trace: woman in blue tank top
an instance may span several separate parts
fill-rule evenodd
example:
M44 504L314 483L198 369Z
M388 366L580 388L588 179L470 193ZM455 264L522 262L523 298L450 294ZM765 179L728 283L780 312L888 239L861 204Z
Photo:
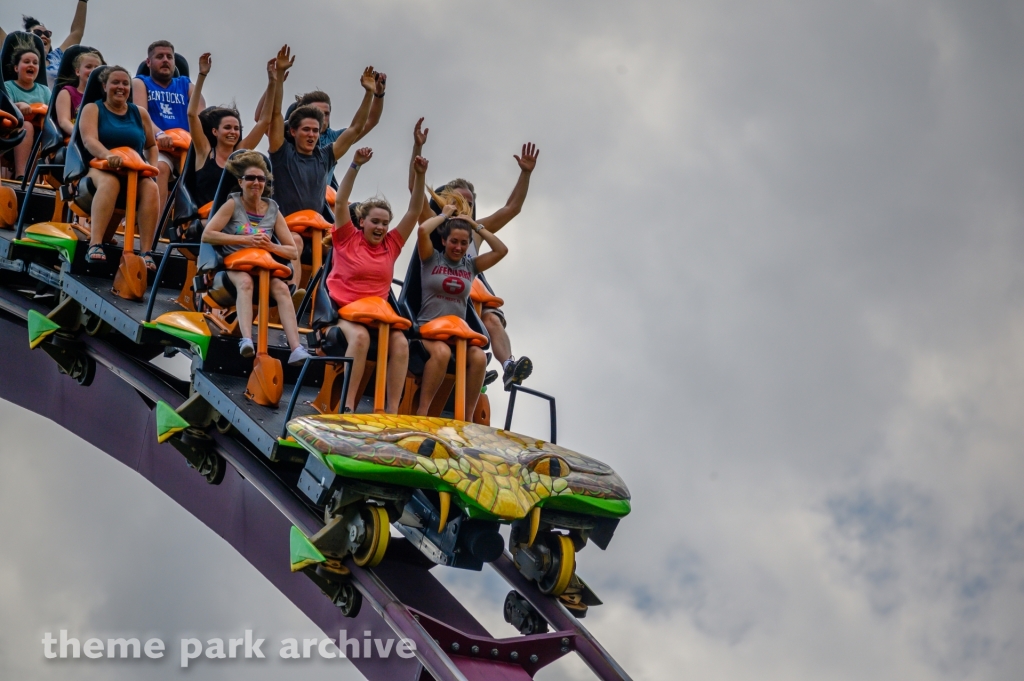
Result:
M82 106L79 116L79 132L86 150L96 158L106 160L111 168L119 168L122 158L110 152L113 148L127 147L137 152L149 164L156 165L157 149L148 112L130 102L132 82L129 72L119 65L104 69L99 77L104 89L104 98ZM118 224L111 220L125 180L122 175L91 168L87 174L95 188L91 210L92 230L86 260L92 263L106 262L102 244L109 241ZM139 177L137 196L137 211L141 248L146 265L151 271L157 269L149 248L153 242L159 208L156 183L153 179Z

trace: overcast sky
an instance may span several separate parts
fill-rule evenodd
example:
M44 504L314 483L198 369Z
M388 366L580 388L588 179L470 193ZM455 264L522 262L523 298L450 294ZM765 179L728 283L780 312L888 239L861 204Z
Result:
M705 0L653 2L220 2L159 3L92 0L85 42L133 70L151 40L169 38L194 66L203 50L215 55L206 98L210 104L237 101L247 124L265 81L264 63L286 41L298 56L286 97L320 86L334 97L334 124L350 118L359 101L359 70L369 63L390 76L383 122L365 141L376 153L357 181L354 199L382 192L402 211L412 124L426 115L430 182L466 176L476 184L483 214L504 201L519 172L512 155L528 140L542 149L525 210L501 235L512 252L488 277L505 300L514 349L536 363L529 385L558 395L560 443L610 463L630 486L635 505L606 553L591 546L579 555L580 572L605 601L585 622L635 679L754 680L1017 679L1024 664L1024 462L1024 359L1021 85L1024 62L1024 5L1007 2L834 2ZM40 633L64 626L84 632L160 631L167 637L258 627L272 635L316 636L313 625L216 536L133 473L48 422L3 403L4 465L0 490L0 675L6 678L125 679L178 677L172 668L56 666L41 659ZM500 620L504 586L494 576L449 572L441 576L500 637L515 633ZM0 8L0 25L12 31L20 11L32 11L63 40L74 3L49 1ZM196 679L281 678L279 666L223 666L189 674ZM541 679L589 678L581 664L569 660L541 673ZM547 428L538 406L515 427L542 436ZM59 570L40 555L40 542L61 548Z

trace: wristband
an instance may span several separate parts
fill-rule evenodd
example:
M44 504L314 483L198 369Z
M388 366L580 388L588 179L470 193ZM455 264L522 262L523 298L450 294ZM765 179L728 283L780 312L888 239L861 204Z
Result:
M350 166L350 168L358 171L359 169L359 165L358 165L354 162L352 162Z
M382 93L379 94L375 93L374 92L374 97L377 98L382 98L385 96L386 92Z

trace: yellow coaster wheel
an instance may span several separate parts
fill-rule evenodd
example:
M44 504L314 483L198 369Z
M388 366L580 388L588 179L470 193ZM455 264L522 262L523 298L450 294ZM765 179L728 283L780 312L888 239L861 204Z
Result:
M387 511L384 507L368 505L359 510L367 532L364 540L353 554L353 560L359 567L375 567L382 561L388 546L390 535L390 524Z
M551 550L551 557L552 563L550 568L542 579L538 580L538 585L543 593L555 596L561 596L568 587L575 572L575 547L569 536L557 534L552 534L547 544Z

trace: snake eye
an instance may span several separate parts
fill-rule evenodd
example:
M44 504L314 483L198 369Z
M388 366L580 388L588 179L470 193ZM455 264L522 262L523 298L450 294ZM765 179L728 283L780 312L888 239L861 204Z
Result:
M531 470L539 474L546 475L552 477L565 477L570 473L570 469L567 463L563 460L557 457L547 457L536 460L531 466Z

